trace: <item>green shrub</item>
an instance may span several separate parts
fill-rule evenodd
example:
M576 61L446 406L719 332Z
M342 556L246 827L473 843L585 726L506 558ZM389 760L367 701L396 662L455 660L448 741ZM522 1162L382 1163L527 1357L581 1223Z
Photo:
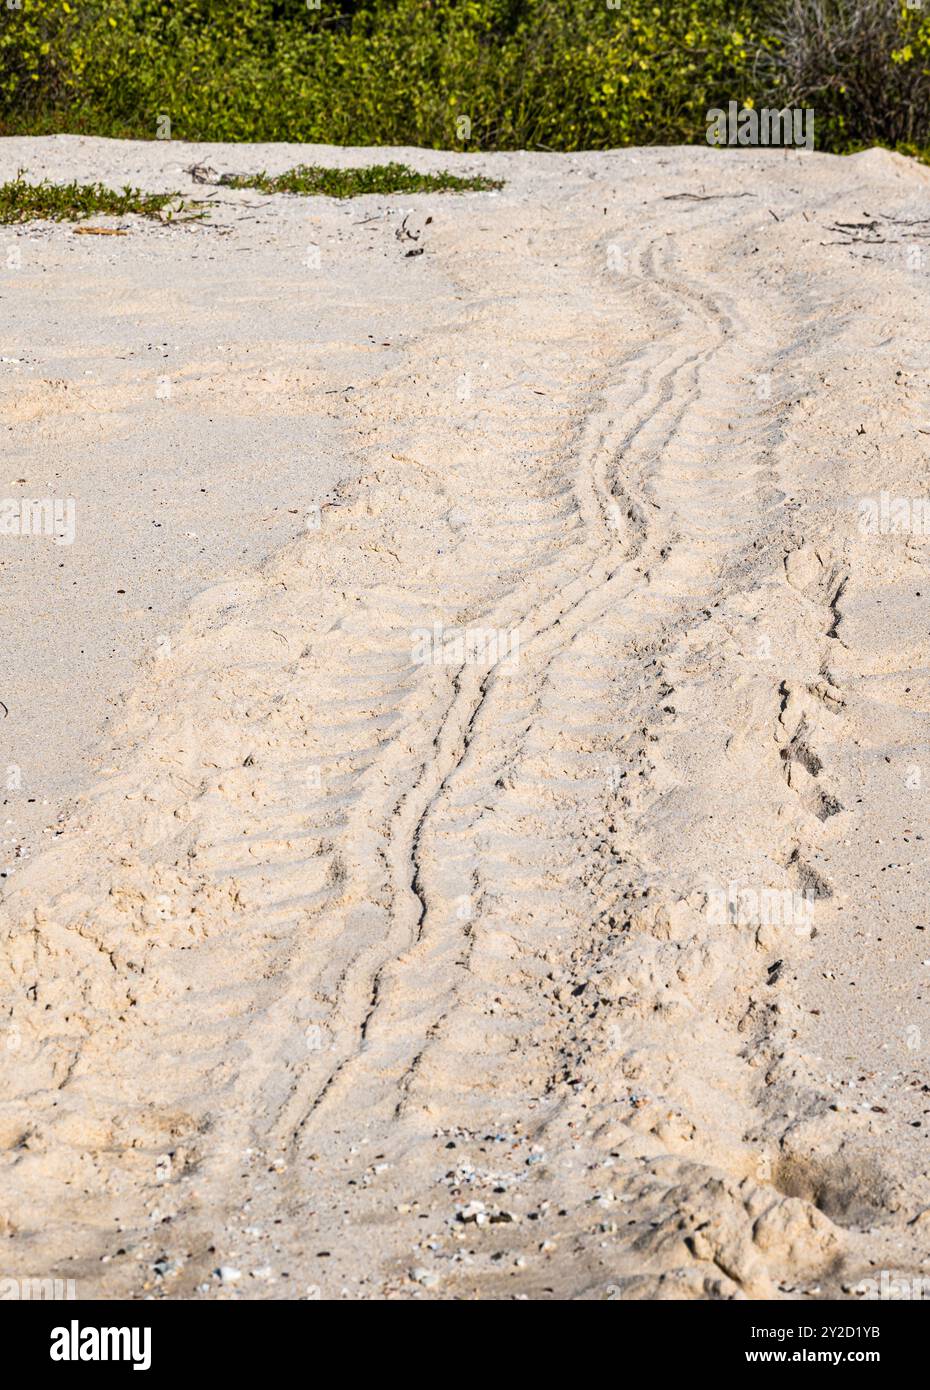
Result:
M308 9L305 0L21 0L21 9L0 4L0 133L70 131L153 139L169 117L171 137L185 140L286 141L366 145L403 144L442 148L601 148L638 143L686 142L703 137L706 110L732 99L762 104L786 91L788 76L770 60L782 50L775 19L759 0L615 0L509 0L320 0L320 9ZM885 68L926 70L930 61L930 20L905 14L899 45L880 48ZM828 135L839 148L869 123L850 119L863 88L843 95L841 72L829 90L840 106L829 110ZM897 126L879 112L875 138L895 139ZM912 141L926 138L924 111L909 126ZM862 0L880 6L895 0Z
M391 3L322 0L318 11L297 0L22 0L22 10L0 9L0 130L10 132L64 129L154 139L160 115L168 115L172 137L189 140L311 141L363 144L409 144L443 148L592 147L693 138L703 129L704 112L716 99L747 95L753 24L744 0L675 1L662 6L644 0L626 0L614 11L602 0L401 0ZM470 120L470 138L462 138L461 116Z

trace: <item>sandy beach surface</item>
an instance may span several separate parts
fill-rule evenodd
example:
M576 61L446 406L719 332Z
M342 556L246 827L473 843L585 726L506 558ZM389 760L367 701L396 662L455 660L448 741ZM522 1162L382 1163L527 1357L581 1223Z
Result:
M2 499L58 501L64 526L0 534L4 643L0 752L4 805L0 918L0 1275L74 1280L78 1296L232 1299L859 1299L880 1278L930 1278L930 925L926 900L930 715L930 169L880 150L844 158L793 151L690 148L471 156L411 150L149 143L57 137L0 140L0 176L100 181L209 199L207 222L90 219L125 236L78 235L70 223L0 227ZM193 182L192 164L232 173L390 161L504 178L499 192L306 200Z

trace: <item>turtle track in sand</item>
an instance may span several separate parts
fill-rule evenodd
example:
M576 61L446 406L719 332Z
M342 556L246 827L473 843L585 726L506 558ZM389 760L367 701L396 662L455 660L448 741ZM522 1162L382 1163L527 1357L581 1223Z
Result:
M850 798L830 769L831 728L848 715L832 662L852 556L804 471L808 405L847 328L830 302L805 295L804 270L768 275L743 255L709 272L727 245L764 234L749 199L727 212L649 204L618 276L603 225L578 190L528 237L519 204L494 209L495 254L479 254L466 229L447 223L430 243L455 293L364 398L355 421L365 469L321 511L321 524L239 581L205 593L129 699L119 731L118 769L89 795L68 835L21 875L4 900L3 1002L23 1038L4 1119L4 1220L19 1264L77 1275L90 1296L142 1291L164 1252L163 1293L192 1297L227 1251L244 1269L262 1263L272 1225L289 1286L251 1283L252 1296L410 1293L409 1268L430 1259L438 1296L764 1297L838 1285L862 1264L868 1224L845 1221L822 1181L808 1180L797 1125L831 1125L838 1172L874 1192L869 1219L898 1211L868 1137L848 1157L817 1068L792 1066L798 1000L790 972L813 959L819 937L792 924L714 920L709 895L732 879L827 900L844 891L821 861ZM796 176L814 217L840 196L832 185L815 189L801 163ZM416 660L416 641L440 624L440 661ZM845 397L818 428L841 430ZM830 271L841 291L851 271L835 258Z

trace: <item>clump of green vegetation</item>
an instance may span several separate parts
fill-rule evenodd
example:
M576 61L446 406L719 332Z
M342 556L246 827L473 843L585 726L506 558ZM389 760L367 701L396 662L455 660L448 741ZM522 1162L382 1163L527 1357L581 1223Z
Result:
M461 177L445 172L434 174L420 173L398 162L391 162L386 164L351 168L330 168L319 166L303 165L276 176L266 174L226 176L221 181L227 186L238 188L254 188L266 193L285 193L305 195L320 195L343 199L368 194L406 194L451 191L488 191L503 188L503 182L479 176Z
M80 220L96 215L121 216L131 214L168 220L181 213L197 217L203 214L190 212L177 193L151 194L126 186L119 193L98 183L86 185L75 182L62 185L45 181L35 184L27 182L20 170L15 179L0 185L0 224L20 223L32 220L48 220L63 221Z
M330 0L312 9L302 0L93 0L22 0L22 9L6 10L0 26L0 134L71 132L140 139L401 145L462 150L550 148L568 150L703 139L707 108L759 95L752 73L759 32L759 0L624 0L609 9L605 0Z

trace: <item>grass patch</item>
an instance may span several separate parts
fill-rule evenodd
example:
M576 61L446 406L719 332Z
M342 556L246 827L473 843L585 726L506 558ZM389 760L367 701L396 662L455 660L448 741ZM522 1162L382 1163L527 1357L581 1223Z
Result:
M0 185L0 224L20 223L32 220L72 221L98 215L122 216L132 214L169 221L180 212L188 217L202 217L204 213L191 211L177 193L151 194L126 186L119 193L100 184L56 184L46 181L35 184L26 182L20 170L15 180Z
M252 188L268 194L285 193L304 195L320 195L342 199L368 194L404 194L440 192L487 191L503 188L503 181L480 177L459 177L447 172L432 174L420 173L400 163L392 163L363 167L338 169L316 166L300 166L275 177L267 174L225 176L221 181L227 186L238 188Z

